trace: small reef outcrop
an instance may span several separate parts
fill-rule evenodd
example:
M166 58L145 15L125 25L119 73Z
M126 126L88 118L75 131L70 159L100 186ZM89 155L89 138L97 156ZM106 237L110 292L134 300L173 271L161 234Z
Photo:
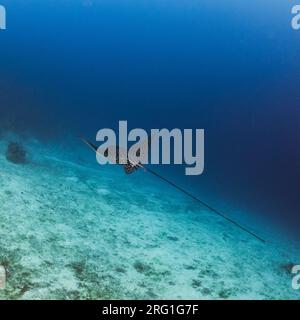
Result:
M11 162L15 164L23 164L27 163L27 153L25 149L21 143L15 142L10 142L7 147L6 154L6 159Z

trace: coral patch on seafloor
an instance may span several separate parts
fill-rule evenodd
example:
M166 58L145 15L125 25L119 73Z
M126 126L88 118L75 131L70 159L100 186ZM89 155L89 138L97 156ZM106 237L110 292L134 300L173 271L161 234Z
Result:
M27 159L26 160L27 153L22 145L23 144L21 144L17 142L10 142L7 147L6 154L6 159L11 162L17 164L22 164L26 163Z

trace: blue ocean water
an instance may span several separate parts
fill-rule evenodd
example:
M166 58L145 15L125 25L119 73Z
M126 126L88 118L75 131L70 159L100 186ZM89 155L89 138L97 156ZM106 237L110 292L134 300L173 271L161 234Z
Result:
M88 153L77 139L78 134L93 139L100 128L117 128L119 120L127 120L130 128L205 128L205 173L199 177L186 177L182 166L160 167L157 170L216 207L235 217L264 220L267 227L281 225L289 235L297 237L300 224L299 206L300 160L300 107L299 74L300 66L300 33L291 28L291 14L292 2L259 0L249 2L233 0L217 3L206 0L181 1L177 0L121 0L49 0L45 1L31 0L0 1L7 8L7 30L0 33L0 122L3 132L12 131L26 137L30 136L66 149L71 145L80 151ZM157 183L157 191L167 188ZM88 159L96 165L94 155Z

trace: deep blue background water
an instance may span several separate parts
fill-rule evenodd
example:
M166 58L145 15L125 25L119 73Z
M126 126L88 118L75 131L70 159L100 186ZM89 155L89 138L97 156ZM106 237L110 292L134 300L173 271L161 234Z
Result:
M243 210L271 217L272 222L278 218L296 229L300 227L299 191L300 187L300 133L300 33L291 29L291 8L297 1L261 0L250 1L170 0L93 0L46 0L0 0L7 8L8 30L0 33L0 98L1 122L17 130L28 130L46 138L60 137L65 133L93 137L99 128L116 127L119 120L129 120L129 127L158 128L204 128L206 132L206 171L201 177L185 177L183 168L165 168L165 175L175 174L180 182L220 208Z

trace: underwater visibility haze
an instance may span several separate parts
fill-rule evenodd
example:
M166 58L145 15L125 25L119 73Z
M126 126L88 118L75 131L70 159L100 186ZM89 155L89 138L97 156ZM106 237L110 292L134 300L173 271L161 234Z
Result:
M291 27L291 7L298 2L259 0L250 1L168 0L45 0L0 0L7 12L7 30L0 30L0 264L6 271L6 285L0 292L1 299L299 299L300 291L292 288L292 267L300 263L300 206L299 201L300 179L300 58L300 32ZM99 166L94 155L77 137L82 136L95 143L97 130L104 128L117 129L119 120L127 120L129 128L158 129L205 129L205 170L200 176L186 176L183 165L149 165L149 169L184 189L184 193L143 170L126 175L120 166ZM265 239L265 244L188 196L197 197L251 232Z

